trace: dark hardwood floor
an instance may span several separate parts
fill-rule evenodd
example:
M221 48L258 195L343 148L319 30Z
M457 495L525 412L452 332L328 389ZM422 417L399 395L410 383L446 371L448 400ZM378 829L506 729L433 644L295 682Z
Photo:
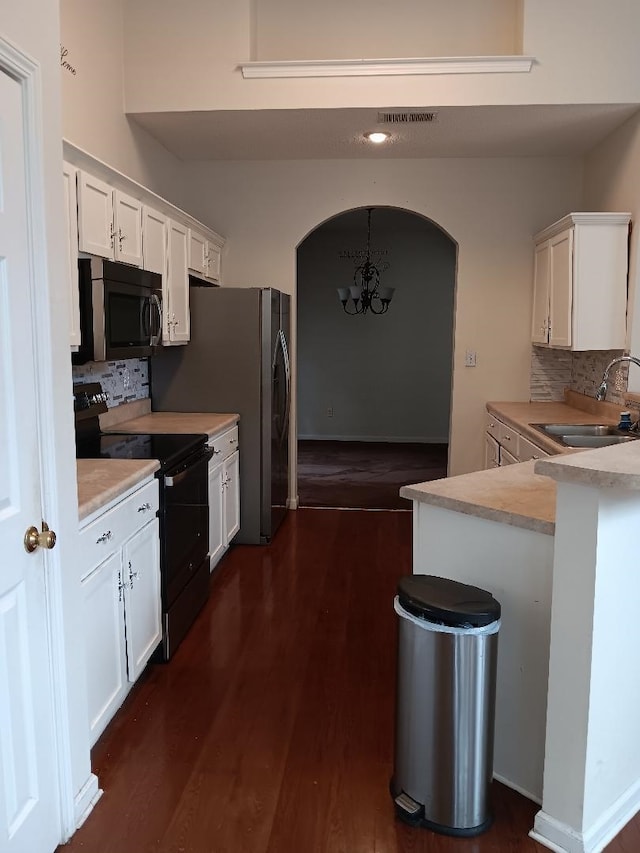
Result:
M387 785L392 771L396 628L392 601L398 577L411 571L411 514L301 510L291 513L270 547L233 547L213 576L209 602L170 664L151 665L92 752L92 762L105 794L87 821L60 853L345 853L529 853L545 850L526 836L538 806L503 786L493 783L494 823L490 831L474 839L453 839L403 825L395 819ZM640 850L640 831L636 821L609 847L610 853L629 853Z
M448 444L298 440L298 488L300 505L304 507L322 507L411 510L411 503L398 495L401 486L447 477Z

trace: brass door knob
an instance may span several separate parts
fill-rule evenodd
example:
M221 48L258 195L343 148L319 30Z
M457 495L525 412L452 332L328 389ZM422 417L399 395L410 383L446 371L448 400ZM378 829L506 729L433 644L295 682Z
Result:
M56 545L56 535L54 531L50 530L47 524L43 521L42 526L42 531L38 531L34 525L28 528L24 537L24 546L26 551L30 553L34 551L39 547L45 548L50 550Z

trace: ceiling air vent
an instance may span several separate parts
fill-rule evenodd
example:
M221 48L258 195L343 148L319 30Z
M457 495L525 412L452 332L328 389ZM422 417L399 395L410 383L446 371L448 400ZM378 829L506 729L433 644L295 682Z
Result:
M420 123L429 123L434 122L437 118L437 112L432 112L422 111L418 112L404 111L396 112L378 112L378 123L389 124Z

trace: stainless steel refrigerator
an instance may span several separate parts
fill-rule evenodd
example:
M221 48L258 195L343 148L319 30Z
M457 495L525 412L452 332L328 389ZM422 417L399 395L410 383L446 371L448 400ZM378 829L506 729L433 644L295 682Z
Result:
M289 461L290 363L289 359L290 297L272 288L222 288L191 286L190 291L191 341L185 346L166 347L150 361L151 400L153 411L206 412L239 412L240 480L240 530L235 541L244 544L263 544L270 541L287 512Z

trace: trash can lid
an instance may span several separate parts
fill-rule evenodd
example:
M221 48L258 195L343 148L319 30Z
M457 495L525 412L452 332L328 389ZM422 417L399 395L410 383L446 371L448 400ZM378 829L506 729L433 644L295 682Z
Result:
M488 625L500 618L501 612L500 603L487 591L480 588L455 581L431 575L413 575L401 578L398 585L398 596L400 605L411 614L425 620L453 627L480 627Z

